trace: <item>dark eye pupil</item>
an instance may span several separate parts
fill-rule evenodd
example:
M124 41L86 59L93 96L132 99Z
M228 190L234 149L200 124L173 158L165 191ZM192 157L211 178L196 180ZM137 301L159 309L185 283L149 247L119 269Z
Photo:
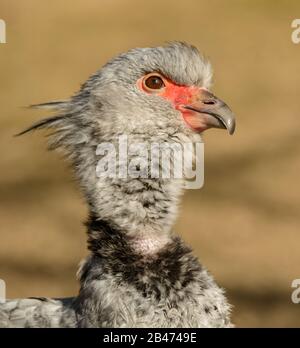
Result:
M164 82L163 81L160 77L156 76L152 76L147 79L146 78L145 84L148 88L153 89L159 89L163 87L164 86Z

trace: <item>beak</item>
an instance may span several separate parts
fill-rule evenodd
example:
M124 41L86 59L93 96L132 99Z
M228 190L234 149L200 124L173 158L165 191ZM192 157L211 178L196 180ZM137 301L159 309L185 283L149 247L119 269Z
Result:
M198 114L196 116L197 119L192 122L197 125L198 124L200 130L204 130L210 128L222 128L228 130L229 134L233 134L235 130L235 118L233 113L229 107L221 100L216 97L209 91L203 88L200 88L198 93L194 96L194 100L188 105L185 105L184 108Z

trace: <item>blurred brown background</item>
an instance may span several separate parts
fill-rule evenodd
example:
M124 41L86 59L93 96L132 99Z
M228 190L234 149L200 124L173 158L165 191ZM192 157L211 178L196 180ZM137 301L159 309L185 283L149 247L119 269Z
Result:
M86 254L84 221L86 216L86 209L71 173L59 154L46 152L46 140L41 132L15 139L12 135L46 114L22 108L30 104L67 97L79 88L80 84L111 57L132 47L163 44L167 40L183 40L194 44L211 59L215 72L214 92L228 102L237 115L238 127L233 138L217 130L206 132L206 184L201 191L188 191L184 199L176 230L191 244L202 261L212 272L219 284L226 288L230 301L234 306L233 319L237 326L300 326L300 306L291 302L291 281L300 277L300 221L299 214L300 192L299 178L300 122L299 108L300 64L300 46L291 42L291 23L294 18L300 18L300 1L211 1L187 0L183 1L85 0L74 1L0 0L0 17L7 22L7 44L0 44L0 116L1 135L0 212L0 277L7 282L7 297L48 296L69 296L77 293L75 274L78 263Z

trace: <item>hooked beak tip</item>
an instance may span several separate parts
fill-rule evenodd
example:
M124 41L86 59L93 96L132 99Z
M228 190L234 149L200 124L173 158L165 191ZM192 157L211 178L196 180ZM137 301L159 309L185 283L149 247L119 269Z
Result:
M229 118L231 119L223 120L225 119L220 119L223 124L225 129L227 129L228 133L231 135L233 135L235 131L236 126L235 119L236 118Z
M236 125L235 121L235 117L232 111L228 106L228 105L208 91L204 89L200 89L199 93L195 101L194 101L189 105L185 105L184 108L190 110L198 114L198 123L197 120L194 123L196 126L200 124L199 129L203 128L204 130L210 128L221 128L226 129L231 136L235 131Z

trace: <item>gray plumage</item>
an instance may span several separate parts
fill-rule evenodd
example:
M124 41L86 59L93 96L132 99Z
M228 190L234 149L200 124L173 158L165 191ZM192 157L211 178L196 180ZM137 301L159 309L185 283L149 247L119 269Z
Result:
M159 72L178 85L191 85L208 88L211 83L212 71L209 63L201 56L196 48L187 44L175 42L163 47L134 49L113 59L86 81L78 93L68 100L42 104L37 107L53 108L58 113L54 116L38 122L22 133L35 129L46 128L54 129L50 139L50 149L62 148L71 162L90 209L90 216L87 224L90 255L82 264L79 271L80 291L78 297L63 300L39 299L12 300L0 305L0 327L231 327L229 306L223 292L181 239L173 234L172 229L177 213L178 202L183 192L183 181L179 179L127 178L99 178L96 174L97 157L96 148L99 143L108 142L117 144L118 135L127 134L129 143L137 143L150 141L159 143L170 142L182 143L201 140L200 136L184 123L180 114L168 101L157 96L144 93L136 87L136 81L148 72Z

